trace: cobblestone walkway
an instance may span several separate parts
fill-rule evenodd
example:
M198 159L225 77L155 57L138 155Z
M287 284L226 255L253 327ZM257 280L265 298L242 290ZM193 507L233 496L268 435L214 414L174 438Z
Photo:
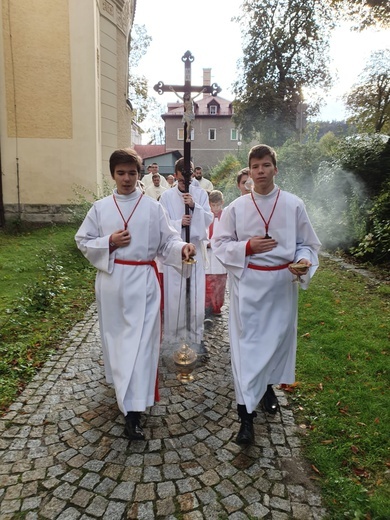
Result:
M229 357L226 310L222 317L216 318L207 333L206 342L211 352L211 360L196 369L193 383L183 385L177 379L171 356L162 353L160 373L160 402L146 415L144 423L147 441L129 442L123 435L124 419L117 409L113 389L104 382L96 309L93 305L81 323L77 324L61 346L0 421L0 519L116 520L135 519L179 519L183 520L216 519L317 520L325 517L319 492L307 466L300 456L300 434L282 391L276 390L282 410L275 416L267 416L260 410L255 421L256 444L244 450L234 443L238 427Z

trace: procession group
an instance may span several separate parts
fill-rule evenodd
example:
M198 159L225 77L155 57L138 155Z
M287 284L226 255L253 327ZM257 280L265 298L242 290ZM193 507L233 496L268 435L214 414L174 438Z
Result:
M76 234L77 247L97 270L95 287L106 381L114 385L118 406L125 418L125 435L131 440L145 440L141 413L159 401L158 365L161 352L185 342L196 350L200 358L207 363L208 353L204 343L205 320L221 314L227 284L229 289L229 330L231 361L239 425L236 442L244 447L255 442L253 422L259 403L267 414L278 413L278 404L273 385L294 383L297 340L297 304L299 287L306 289L317 268L320 243L311 224L303 202L300 198L279 188L274 179L278 172L276 153L269 145L259 144L248 153L248 166L236 174L237 198L225 207L222 193L204 176L200 166L186 171L183 157L175 162L174 174L166 178L160 174L156 163L149 166L148 173L141 178L142 160L133 149L114 150L109 162L111 176L116 184L112 194L94 203Z

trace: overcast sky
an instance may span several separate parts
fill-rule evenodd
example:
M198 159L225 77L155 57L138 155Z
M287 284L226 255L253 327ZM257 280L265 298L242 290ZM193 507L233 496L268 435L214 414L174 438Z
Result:
M239 23L231 21L232 17L239 15L240 0L199 0L187 3L183 0L170 0L166 3L159 0L138 0L134 24L145 25L152 41L136 72L146 76L151 89L160 80L167 84L184 84L184 64L180 59L188 49L195 56L192 65L192 85L202 85L203 68L212 68L212 82L216 82L222 89L220 96L233 100L232 84L235 80L237 72L236 63L242 52ZM345 115L340 97L351 87L364 67L366 61L372 51L389 48L390 32L369 30L363 33L356 33L343 29L337 29L331 39L332 71L337 74L338 78L319 117L324 120L343 119ZM155 95L161 104L178 100L173 94L165 94L161 96Z

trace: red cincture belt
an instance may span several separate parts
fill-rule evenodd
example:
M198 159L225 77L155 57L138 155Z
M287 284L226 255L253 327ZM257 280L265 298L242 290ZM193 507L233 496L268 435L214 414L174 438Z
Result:
M157 277L158 277L158 270L156 262L154 260L150 261L146 261L126 260L117 259L118 258L114 259L114 263L124 265L132 265L136 266L143 265L150 265L153 267Z
M256 270L265 271L273 271L285 269L292 263L290 262L288 263L276 266L261 266L253 264L248 264L248 268Z

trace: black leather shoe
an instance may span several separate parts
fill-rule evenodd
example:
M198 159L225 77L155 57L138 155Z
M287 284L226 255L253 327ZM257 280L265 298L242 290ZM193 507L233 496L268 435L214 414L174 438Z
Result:
M270 414L275 415L278 409L278 401L274 391L272 385L268 385L265 393L262 399L262 406L265 411Z
M145 435L143 430L140 424L140 414L136 412L129 412L125 419L126 423L125 424L125 434L129 440L145 440Z
M254 419L251 418L247 419L242 419L240 429L236 438L236 443L242 445L246 445L253 444L254 440L254 433L253 420Z

